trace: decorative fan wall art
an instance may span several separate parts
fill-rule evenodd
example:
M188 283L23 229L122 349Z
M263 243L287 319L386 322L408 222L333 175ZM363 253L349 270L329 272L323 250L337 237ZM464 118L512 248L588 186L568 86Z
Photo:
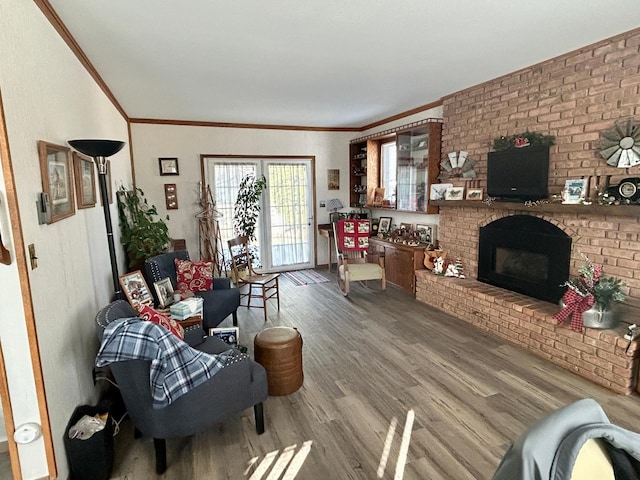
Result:
M471 179L476 178L475 166L478 162L467 158L468 152L464 151L460 151L459 153L455 152L450 152L448 155L448 159L441 162L442 171L438 178L442 181L455 178Z
M600 151L601 156L606 159L609 165L620 168L628 168L640 164L640 125L636 124L632 118L627 118L616 121L614 127L602 133Z

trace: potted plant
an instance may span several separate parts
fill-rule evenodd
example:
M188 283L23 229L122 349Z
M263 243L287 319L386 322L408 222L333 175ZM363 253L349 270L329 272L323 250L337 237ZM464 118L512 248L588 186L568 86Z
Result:
M168 233L168 227L164 220L158 217L158 213L155 205L149 205L142 190L137 187L127 191L123 185L117 193L118 212L121 231L121 242L125 249L128 259L128 265L131 270L142 269L145 259L164 252L168 246L170 241ZM169 220L168 216L164 219Z
M582 256L586 263L578 270L579 275L570 277L564 285L568 287L561 302L562 310L555 315L556 320L562 321L570 317L572 330L581 331L583 326L591 328L613 328L619 321L619 313L616 304L624 301L626 296L623 291L624 283L619 279L603 276L603 265L595 265L583 254Z
M233 224L236 234L242 236L247 236L250 241L255 241L255 230L257 221L260 211L260 198L263 191L267 187L266 178L262 174L258 179L252 172L243 178L240 184L234 208L234 213Z
M234 206L233 225L236 235L248 237L249 241L256 241L255 233L258 217L261 209L260 200L263 190L267 188L266 177L263 175L257 178L252 172L243 177L240 183L239 188ZM258 249L255 245L249 245L248 248L253 268L261 268Z

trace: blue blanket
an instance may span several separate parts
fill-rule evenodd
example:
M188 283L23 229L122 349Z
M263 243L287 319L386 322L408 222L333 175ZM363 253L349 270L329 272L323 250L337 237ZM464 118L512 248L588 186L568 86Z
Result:
M101 347L96 358L96 366L104 366L114 362L129 360L144 360L151 361L150 372L150 384L155 408L162 408L212 377L224 367L233 363L248 359L246 355L233 348L214 356L194 349L163 327L154 323L136 318L127 318L111 323L105 330Z

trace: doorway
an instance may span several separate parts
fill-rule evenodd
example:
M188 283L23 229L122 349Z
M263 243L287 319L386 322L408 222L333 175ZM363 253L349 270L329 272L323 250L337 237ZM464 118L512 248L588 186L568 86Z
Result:
M268 188L263 192L260 202L260 213L256 230L256 239L252 243L257 249L259 261L259 270L271 272L313 268L315 223L313 210L314 200L314 157L267 157L202 155L204 183L209 186L215 203L224 256L228 258L227 241L236 236L233 227L233 210L237 195L239 184L246 175L265 176Z

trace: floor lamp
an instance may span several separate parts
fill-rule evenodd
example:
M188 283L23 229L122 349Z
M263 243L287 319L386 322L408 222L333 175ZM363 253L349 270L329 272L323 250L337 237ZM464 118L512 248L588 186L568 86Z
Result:
M86 155L92 157L98 169L98 177L102 203L106 226L108 244L110 257L115 300L122 298L122 292L119 282L119 278L113 234L106 179L107 169L107 157L114 155L124 147L125 142L112 140L88 139L83 139L79 140L71 140L68 142L73 148Z

